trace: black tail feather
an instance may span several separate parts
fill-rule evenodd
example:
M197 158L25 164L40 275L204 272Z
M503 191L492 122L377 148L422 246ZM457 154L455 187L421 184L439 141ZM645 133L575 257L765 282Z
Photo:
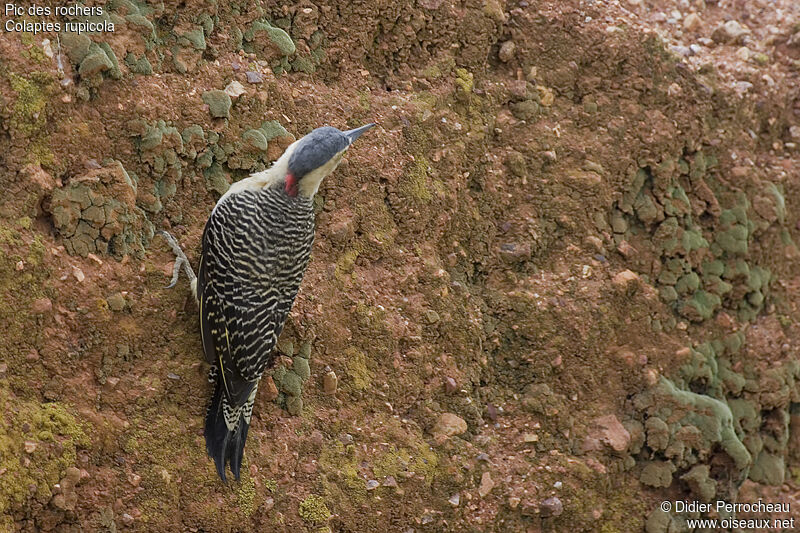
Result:
M215 387L215 391L208 409L205 424L205 436L208 455L214 460L218 474L222 480L226 482L226 464L229 463L235 479L239 481L244 448L248 432L249 425L242 415L233 433L229 430L225 422L222 403L223 393L221 381L218 377Z

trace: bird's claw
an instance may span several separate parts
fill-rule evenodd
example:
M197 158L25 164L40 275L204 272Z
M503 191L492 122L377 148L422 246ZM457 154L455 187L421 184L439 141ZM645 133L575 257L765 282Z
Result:
M188 259L175 238L175 237L166 231L161 230L157 233L162 236L167 242L176 256L176 259L173 268L173 274L170 284L164 287L166 289L170 289L176 286L178 280L181 267L185 269L188 277L192 280L195 276L192 270Z

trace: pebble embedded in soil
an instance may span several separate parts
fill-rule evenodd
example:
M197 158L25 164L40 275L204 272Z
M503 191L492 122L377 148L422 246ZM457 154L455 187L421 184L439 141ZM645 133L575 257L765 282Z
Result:
M34 300L31 307L32 312L36 314L43 314L51 311L53 307L51 299L45 297Z
M124 297L121 293L117 292L108 297L106 300L109 306L112 311L119 312L124 310L126 305L126 301Z
M559 498L555 496L543 500L539 507L541 517L557 517L563 513L563 504Z
M336 393L338 384L338 379L334 371L329 368L323 377L323 390L326 395L332 395Z
M499 58L502 62L506 63L513 59L516 49L516 45L513 40L509 40L504 42L501 46L499 52Z
M263 82L263 76L261 73L253 71L247 71L246 74L247 82L253 84L259 84Z
M438 419L432 431L433 435L441 435L449 437L463 434L468 429L466 421L460 417L452 413L443 413Z
M484 472L482 475L479 488L478 490L479 494L482 498L487 496L491 492L495 485L495 483L492 479L490 472Z
M683 22L683 26L685 30L692 31L699 30L702 26L702 20L697 13L691 13L686 16Z
M245 88L239 81L233 80L225 87L224 92L232 98L237 98L246 92Z
M729 20L716 28L710 37L717 43L728 44L739 41L751 31L745 28L736 20Z

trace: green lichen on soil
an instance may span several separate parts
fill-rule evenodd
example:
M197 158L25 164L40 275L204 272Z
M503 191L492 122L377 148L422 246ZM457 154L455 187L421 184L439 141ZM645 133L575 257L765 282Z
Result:
M141 484L148 489L137 494L135 501L137 506L143 513L142 521L154 527L169 519L170 513L181 504L191 506L199 523L213 524L217 527L234 527L258 506L258 495L249 488L249 472L243 468L241 485L223 494L230 512L219 514L216 506L206 506L207 502L214 500L219 490L219 480L215 473L213 463L207 457L203 446L198 444L195 432L186 430L185 425L179 422L181 410L177 405L166 401L156 402L153 398L142 402L138 409L142 416L131 421L132 430L120 436L122 448L136 466L136 471L142 478ZM158 389L164 386L157 381L141 385ZM191 469L188 465L201 465Z
M299 506L299 515L304 521L315 524L326 522L332 516L330 511L325 502L325 499L321 496L312 494L302 501Z
M359 249L353 249L344 252L337 261L336 264L335 277L341 281L345 275L352 273L355 262L359 254Z
M357 459L355 446L351 444L346 446L338 440L327 446L323 447L319 457L320 470L323 475L322 482L327 497L332 502L335 509L342 510L349 508L365 499L367 493L364 479L359 474L359 467Z
M53 88L53 78L51 74L44 72L33 72L23 76L11 72L7 74L12 89L16 96L12 109L12 113L9 121L12 131L18 136L29 141L28 162L41 164L45 166L53 164L53 153L47 145L44 130L47 123L47 103Z
M391 476L397 479L404 472L410 471L425 478L425 485L429 487L441 473L439 467L439 458L427 443L421 440L414 442L413 436L409 435L408 442L413 448L392 445L377 458L372 465L375 476L379 479Z
M432 200L432 195L428 186L430 167L428 160L423 156L419 154L415 159L407 173L405 178L400 187L400 192L414 203L429 202Z
M33 348L41 347L42 332L30 310L33 300L53 294L44 286L50 272L42 265L45 252L45 247L39 234L31 237L29 231L6 225L0 220L0 296L0 321L3 325L5 363L9 364L9 380L27 390L31 389L22 372L24 356ZM17 271L17 265L21 260L25 268L21 271ZM43 370L38 367L32 371L37 374Z
M33 33L27 32L20 32L20 40L26 47L21 53L23 57L26 57L41 65L46 65L50 60L45 54L43 49L36 44Z
M29 497L46 504L52 495L51 488L63 477L66 467L75 466L78 448L90 446L90 441L83 425L79 423L69 408L61 403L41 403L20 398L5 390L0 388L0 412L4 413L0 418L0 468L4 473L0 478L0 493L4 495L0 500L0 514L5 514L22 506ZM21 457L28 457L31 466L25 466ZM4 515L0 520L0 525L9 518ZM25 451L24 446L33 447L31 452Z
M352 388L356 390L366 390L370 387L372 379L372 373L369 367L368 358L362 351L355 347L350 347L345 351L344 355L347 372L347 380Z
M247 468L243 468L241 478L236 490L238 509L247 517L251 516L254 511L257 507L257 493L254 479L251 477ZM243 467L247 466L244 463Z
M624 533L642 530L645 515L648 509L647 503L640 497L641 493L637 485L632 483L625 484L622 480L599 473L589 468L583 463L571 461L562 461L568 480L564 482L564 500L569 502L565 507L564 516L572 527L579 525L588 530L595 530L601 533ZM603 511L600 518L595 519L593 514L599 509Z

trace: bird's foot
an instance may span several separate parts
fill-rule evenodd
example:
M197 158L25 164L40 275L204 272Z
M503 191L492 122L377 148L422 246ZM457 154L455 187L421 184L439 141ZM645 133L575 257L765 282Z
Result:
M173 269L173 275L170 284L164 288L173 288L177 283L179 277L180 269L183 266L185 272L191 283L192 283L196 280L196 276L192 269L188 259L178 243L177 239L166 231L163 230L158 232L167 242L173 251L176 257L176 260Z

